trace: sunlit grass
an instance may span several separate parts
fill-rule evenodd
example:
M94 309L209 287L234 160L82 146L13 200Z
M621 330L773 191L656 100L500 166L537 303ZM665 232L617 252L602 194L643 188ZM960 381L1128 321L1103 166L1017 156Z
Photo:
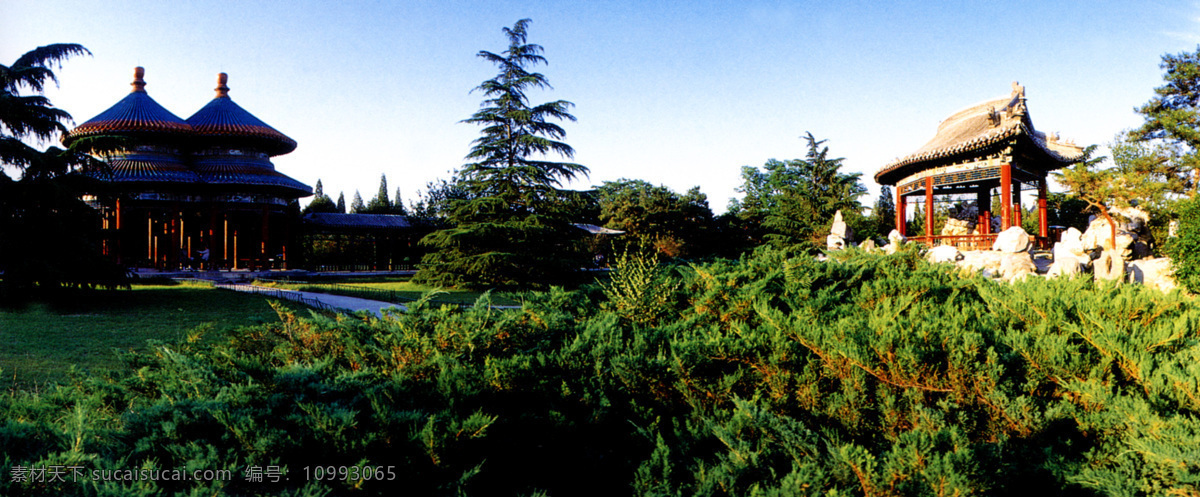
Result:
M170 286L154 285L135 285L132 290L78 292L52 303L37 302L14 309L0 309L0 372L3 376L0 384L24 386L66 380L69 366L95 371L121 367L115 350L143 350L147 340L154 339L169 343L185 339L190 331L202 330L211 335L242 326L277 321L278 317L269 305L267 297L213 289L207 286L183 284ZM290 302L286 306L296 309L304 307Z

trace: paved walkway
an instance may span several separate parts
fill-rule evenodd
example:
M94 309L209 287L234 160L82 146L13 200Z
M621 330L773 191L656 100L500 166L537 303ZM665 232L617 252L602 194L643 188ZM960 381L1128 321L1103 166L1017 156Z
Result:
M369 311L378 317L382 317L382 309L393 307L402 312L407 310L406 306L401 304L344 296L312 292L306 292L267 287L241 283L218 283L214 287L229 290L250 293L265 294L276 298L298 302L315 307L338 311L353 312L364 310Z

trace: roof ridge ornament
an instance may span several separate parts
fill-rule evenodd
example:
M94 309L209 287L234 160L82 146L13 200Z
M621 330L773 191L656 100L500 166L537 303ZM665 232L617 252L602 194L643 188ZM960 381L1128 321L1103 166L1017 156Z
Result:
M132 88L131 93L138 92L145 93L145 88L146 84L144 80L144 68L140 66L136 66L134 70L134 80L131 84Z
M216 93L216 98L229 98L228 93L230 89L227 85L228 77L227 73L219 72L217 77L218 85L215 89Z

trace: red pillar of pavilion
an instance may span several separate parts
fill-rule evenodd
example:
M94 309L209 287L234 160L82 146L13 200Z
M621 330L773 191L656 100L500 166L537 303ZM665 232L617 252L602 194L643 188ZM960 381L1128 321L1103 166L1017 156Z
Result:
M906 231L906 205L905 198L897 187L896 194L896 230L903 236L907 236Z
M1047 183L1046 178L1041 178L1038 184L1038 213L1039 231L1038 236L1044 238L1048 238L1048 223L1047 200Z
M1011 223L1012 217L1012 189L1011 164L1003 164L1000 166L1001 178L1001 231L1006 230L1013 225Z

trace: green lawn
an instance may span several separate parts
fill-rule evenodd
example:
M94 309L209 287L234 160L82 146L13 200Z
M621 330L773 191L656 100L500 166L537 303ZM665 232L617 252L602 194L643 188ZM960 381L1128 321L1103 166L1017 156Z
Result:
M288 283L278 282L260 283L275 287L306 291L320 292L364 298L397 302L414 301L434 288L412 282L407 278L389 277L342 281L334 283L319 282L301 283ZM459 290L445 290L445 292L435 296L432 301L459 304L473 304L483 292ZM493 293L491 297L494 305L520 305L520 302L499 293ZM365 292L358 292L353 289L361 289Z
M149 338L170 343L185 339L191 331L205 330L209 333L227 331L235 327L279 320L265 297L214 289L206 286L181 284L172 286L154 285L135 285L132 290L82 292L57 304L34 303L18 309L0 309L0 387L34 385L65 380L69 365L92 371L121 367L114 349L144 349ZM303 309L300 304L284 303L291 309Z

